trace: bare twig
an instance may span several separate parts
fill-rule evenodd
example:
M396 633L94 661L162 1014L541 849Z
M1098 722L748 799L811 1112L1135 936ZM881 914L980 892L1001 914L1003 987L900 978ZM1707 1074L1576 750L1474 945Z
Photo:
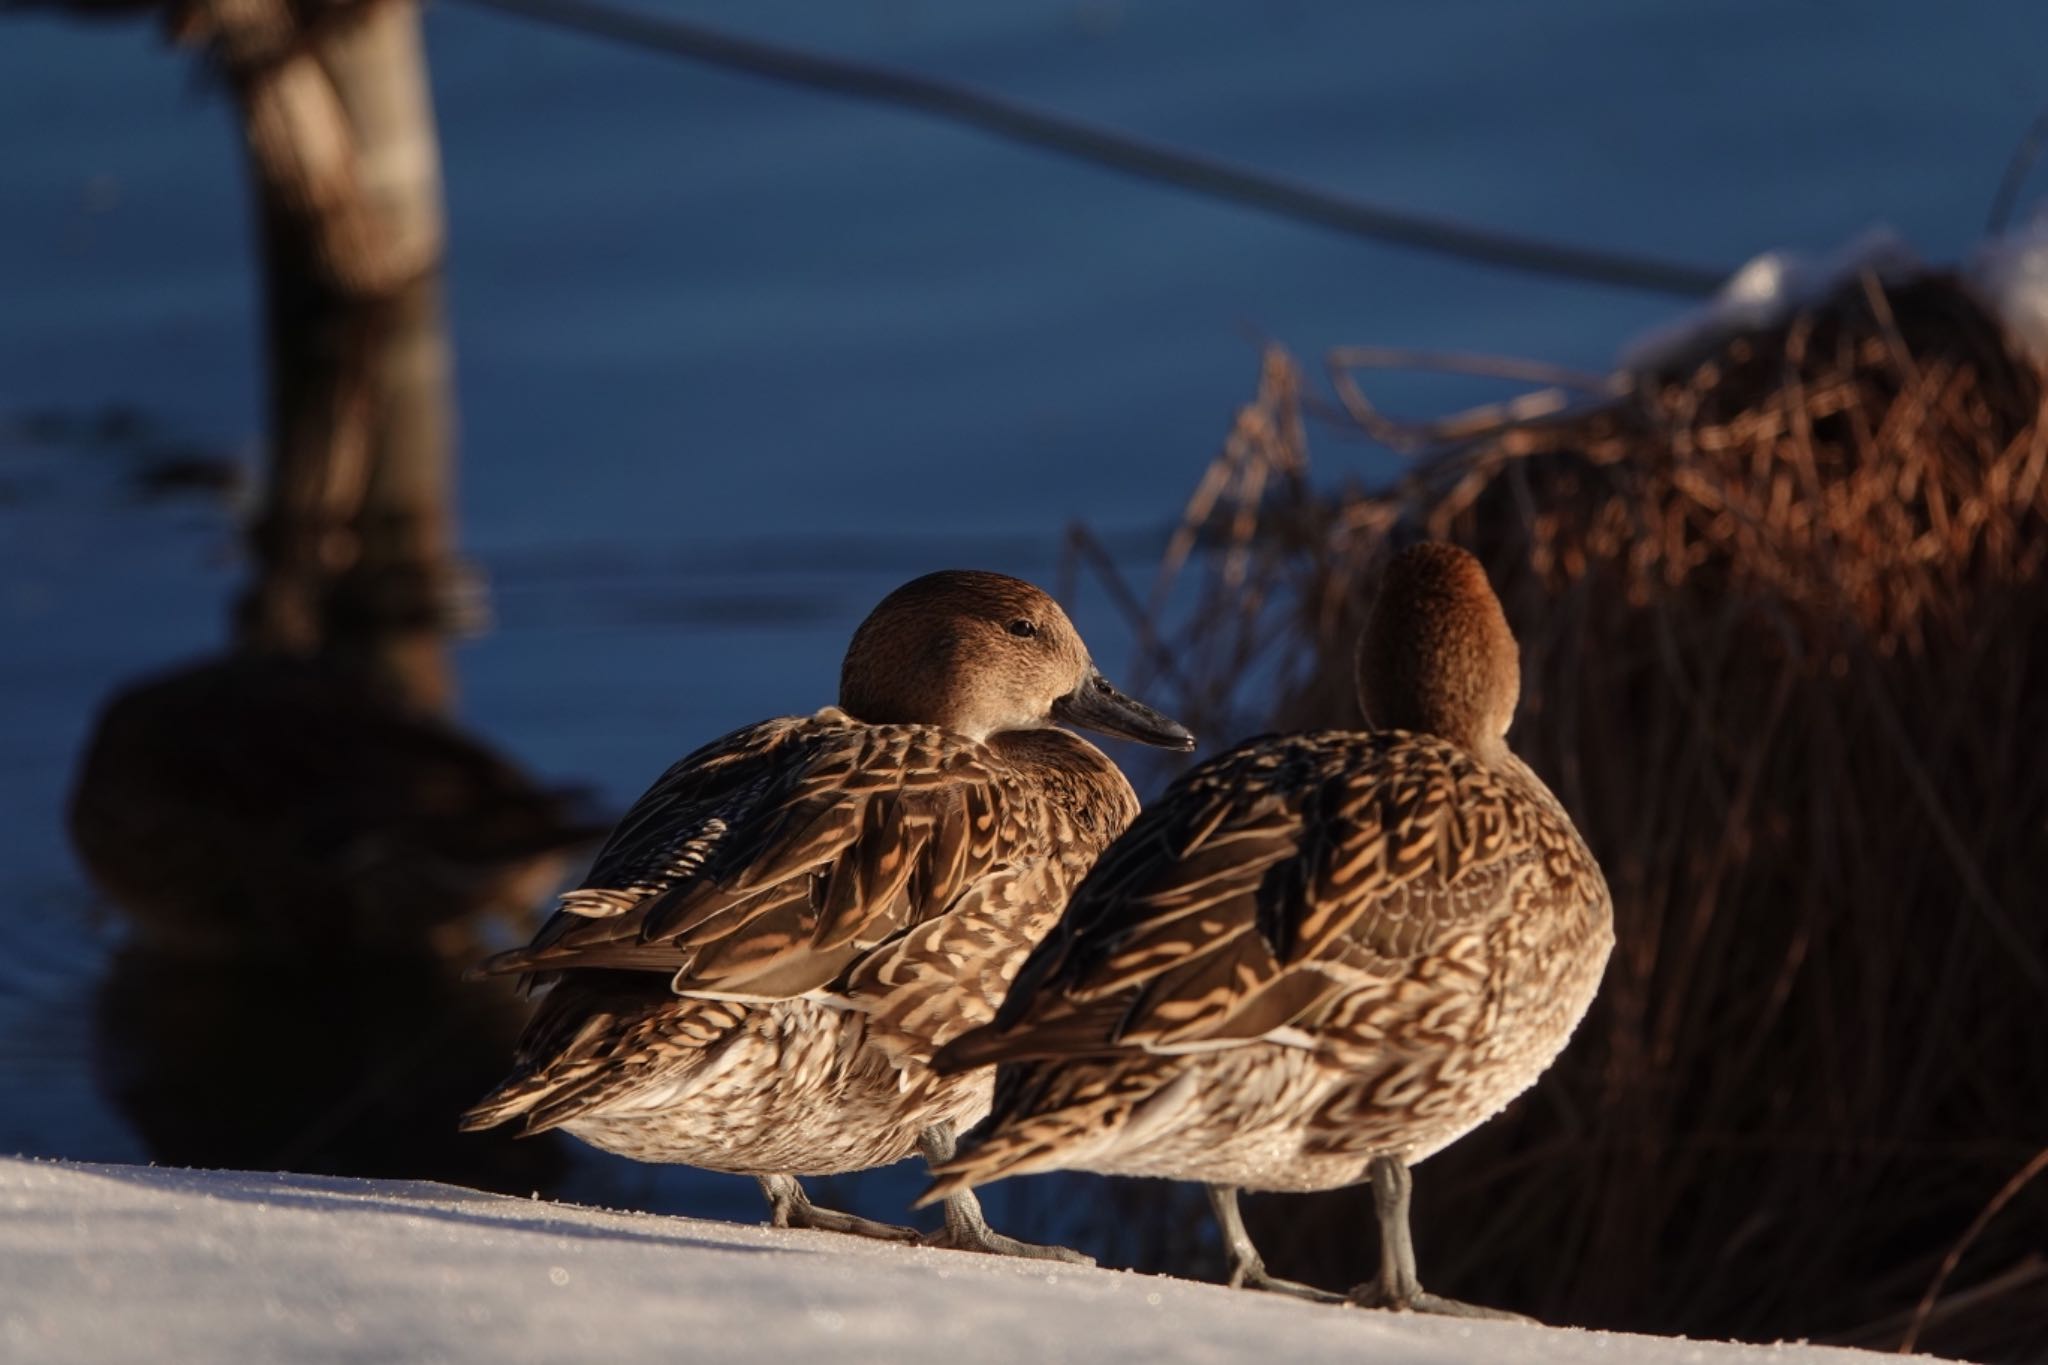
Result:
M1900 1355L1913 1353L1944 1286L1959 1264L1963 1255L1995 1217L2034 1179L2048 1168L2048 1148L2044 1148L2010 1178L1976 1216L1962 1236L1943 1258L1937 1273L1916 1307L1912 1321L1898 1348Z

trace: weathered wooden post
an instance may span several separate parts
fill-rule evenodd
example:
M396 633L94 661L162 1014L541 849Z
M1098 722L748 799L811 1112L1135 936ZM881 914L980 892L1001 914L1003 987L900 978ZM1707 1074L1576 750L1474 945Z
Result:
M259 573L241 611L243 643L257 648L321 654L358 668L384 691L413 706L445 710L453 687L442 639L468 597L452 555L453 419L439 273L445 239L438 152L415 4L410 0L370 0L307 10L279 0L201 0L185 29L212 40L241 107L262 222L272 448L270 489L251 536Z

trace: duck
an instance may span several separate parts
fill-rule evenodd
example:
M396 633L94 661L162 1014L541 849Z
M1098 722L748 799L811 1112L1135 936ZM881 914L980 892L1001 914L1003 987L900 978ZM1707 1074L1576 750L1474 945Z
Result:
M1424 1291L1410 1236L1411 1168L1484 1122L1534 1083L1561 1052L1595 997L1613 942L1611 896L1598 864L1558 799L1506 743L1521 691L1518 646L1481 563L1461 547L1423 541L1389 560L1355 658L1365 728L1259 736L1195 767L1170 786L1097 861L989 1024L955 1038L933 1058L940 1074L999 1067L992 1111L936 1169L923 1203L1008 1176L1059 1169L1203 1182L1222 1233L1231 1284L1368 1307L1479 1317L1517 1316ZM1371 1182L1381 1255L1378 1276L1341 1296L1269 1275L1238 1214L1239 1190L1311 1191Z
M967 1189L945 1200L945 1226L931 1236L812 1204L800 1179L889 1165L916 1152L939 1162L990 1106L993 1070L932 1071L930 1056L957 1036L992 1019L1013 977L1098 855L1137 816L1138 800L1119 766L1065 725L1183 752L1195 744L1186 728L1110 685L1059 603L1022 579L975 569L921 576L888 594L856 629L843 660L836 705L748 725L678 760L624 815L581 886L569 891L529 945L486 960L482 975L519 974L544 994L517 1051L513 1073L463 1118L471 1131L517 1121L527 1134L557 1130L628 1158L755 1176L774 1224L986 1252L1085 1261L1065 1248L1032 1246L993 1231Z

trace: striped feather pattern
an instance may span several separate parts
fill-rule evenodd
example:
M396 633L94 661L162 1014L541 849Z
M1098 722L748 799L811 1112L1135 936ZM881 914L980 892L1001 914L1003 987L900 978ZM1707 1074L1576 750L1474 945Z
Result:
M993 1115L934 1190L1055 1166L1198 1179L1263 1188L1325 1188L1357 1181L1374 1153L1399 1150L1416 1161L1483 1121L1534 1080L1562 1047L1592 998L1612 941L1610 897L1597 866L1553 796L1505 749L1488 762L1450 741L1398 730L1267 736L1195 768L1145 811L1078 889L1057 928L1028 960L994 1024L951 1043L936 1061L941 1070L1003 1063Z

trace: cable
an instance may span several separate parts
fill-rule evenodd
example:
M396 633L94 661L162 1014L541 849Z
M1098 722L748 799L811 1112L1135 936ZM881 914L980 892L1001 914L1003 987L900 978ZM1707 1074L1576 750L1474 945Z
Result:
M1251 169L1223 163L1038 110L947 81L809 53L737 36L698 24L635 13L591 0L467 0L471 5L780 82L923 112L973 126L1005 139L1346 234L1509 269L1685 297L1710 296L1720 288L1725 272L1625 253L1606 252L1525 238L1367 204Z

